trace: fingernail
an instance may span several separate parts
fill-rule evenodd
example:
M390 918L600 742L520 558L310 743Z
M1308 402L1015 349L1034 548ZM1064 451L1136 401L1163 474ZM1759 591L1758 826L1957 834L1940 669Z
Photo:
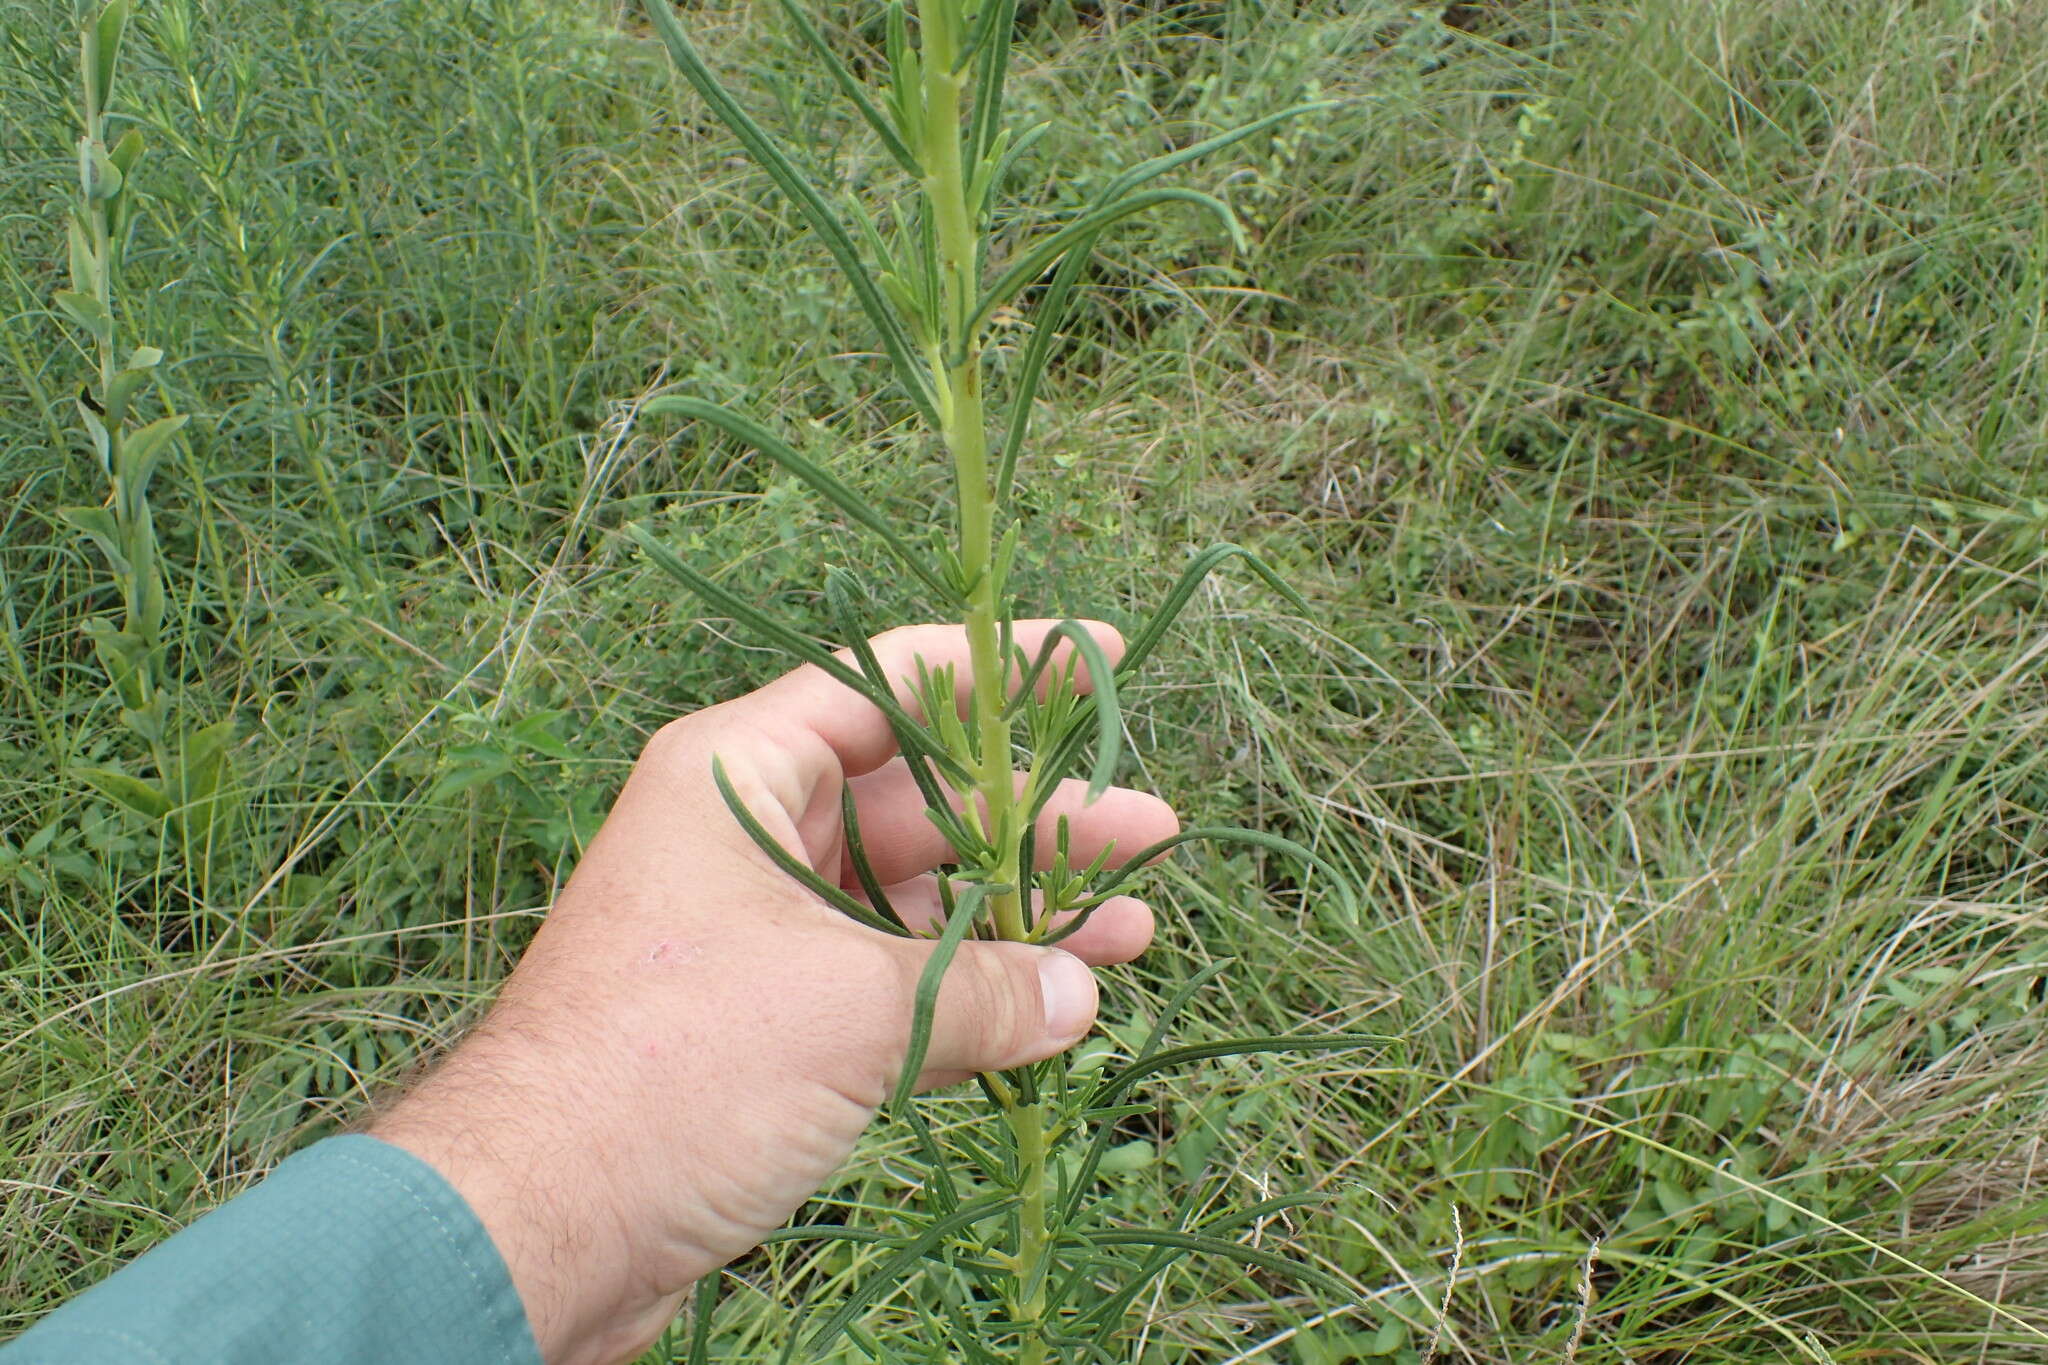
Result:
M1076 1039L1089 1029L1096 1012L1097 988L1092 972L1080 959L1064 951L1052 949L1041 955L1039 970L1046 1029L1049 1037L1062 1040Z

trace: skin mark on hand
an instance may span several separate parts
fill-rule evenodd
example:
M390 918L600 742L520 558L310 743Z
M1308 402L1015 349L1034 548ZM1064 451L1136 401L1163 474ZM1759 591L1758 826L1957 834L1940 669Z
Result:
M646 959L650 964L663 963L680 965L698 960L702 955L701 948L693 944L662 940L649 951Z

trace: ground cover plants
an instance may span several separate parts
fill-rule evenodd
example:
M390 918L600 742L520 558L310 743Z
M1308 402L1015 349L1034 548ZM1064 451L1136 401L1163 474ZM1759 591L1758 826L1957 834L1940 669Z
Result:
M1346 1297L1210 1257L1182 1260L1132 1305L1124 1357L1140 1362L1597 1361L2033 1360L2045 1320L2040 1175L2044 862L2043 441L2048 23L2039 3L1805 6L1661 0L1416 7L1026 3L1005 100L1018 127L1050 121L1014 195L1070 219L1123 168L1298 103L1335 101L1163 181L1225 197L1247 242L1190 205L1132 218L1095 247L1038 392L1017 587L1050 616L1106 615L1132 635L1203 547L1239 541L1307 600L1306 614L1239 570L1210 577L1164 649L1122 683L1126 781L1174 793L1190 822L1267 828L1344 867L1365 913L1348 923L1296 860L1256 848L1180 850L1148 895L1167 917L1155 954L1112 981L1082 1075L1126 1065L1181 983L1232 958L1171 1026L1179 1043L1318 1030L1399 1034L1400 1050L1204 1062L1148 1078L1104 1159L1103 1216L1146 1228L1194 1194L1212 1211L1309 1190L1333 1197L1226 1234L1340 1281ZM724 612L679 609L672 581L620 532L630 523L817 642L842 638L815 574L818 544L877 586L892 562L836 506L714 428L629 401L666 391L745 410L901 525L949 499L944 463L903 453L904 409L831 256L687 86L638 6L437 0L354 7L150 0L123 40L108 142L143 131L114 306L124 342L162 349L134 418L190 413L149 488L181 734L230 721L225 802L203 842L119 802L82 770L160 778L84 629L125 609L104 557L63 515L109 494L75 401L100 359L53 296L72 287L65 220L78 195L78 33L68 6L0 2L0 1217L0 1332L20 1325L347 1117L490 990L649 730L784 667ZM777 4L679 10L707 65L764 127L831 133L848 193L900 173ZM768 1359L874 1269L856 1242L789 1240L730 1268L706 1330L713 1360ZM886 1124L804 1221L894 1227L920 1161L914 1130ZM991 370L1014 375L1038 298L994 319ZM872 76L887 34L827 24L833 45ZM898 1299L855 1325L889 1344L923 1330ZM940 1135L982 1121L974 1092L926 1102ZM653 1359L687 1358L687 1322Z

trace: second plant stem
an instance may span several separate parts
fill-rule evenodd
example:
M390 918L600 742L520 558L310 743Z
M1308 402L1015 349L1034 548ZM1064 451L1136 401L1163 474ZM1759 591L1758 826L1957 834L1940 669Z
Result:
M924 191L931 213L943 293L930 356L943 436L953 464L959 501L960 562L969 581L965 623L970 649L978 746L977 793L994 853L989 879L1002 890L991 898L993 924L1001 939L1024 940L1030 935L1020 854L1021 834L1013 784L1007 696L1010 662L1004 655L1003 608L996 579L995 492L990 483L979 343L971 322L979 298L979 214L963 164L958 9L940 0L923 15ZM1021 1338L1018 1359L1025 1365L1037 1365L1045 1359L1043 1325L1047 1227L1045 1114L1033 1088L1001 1088L1018 1164L1018 1235L1014 1263L1017 1290L1011 1308Z

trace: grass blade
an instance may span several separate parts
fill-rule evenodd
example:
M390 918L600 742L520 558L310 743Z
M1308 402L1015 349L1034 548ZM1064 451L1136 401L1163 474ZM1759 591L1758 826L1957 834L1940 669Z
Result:
M896 533L886 518L849 486L755 421L725 406L685 396L664 396L647 401L642 410L651 415L673 414L709 424L746 444L804 482L862 526L875 534L901 563L951 606L959 605L952 590Z
M688 1365L708 1365L710 1333L713 1315L716 1308L722 1271L713 1271L700 1281L693 1296L692 1325L687 1359Z
M642 5L682 74L786 196L824 242L875 328L903 387L927 423L938 424L930 382L901 323L861 259L849 235L827 203L770 136L736 102L701 59L675 15L670 0L644 0Z

